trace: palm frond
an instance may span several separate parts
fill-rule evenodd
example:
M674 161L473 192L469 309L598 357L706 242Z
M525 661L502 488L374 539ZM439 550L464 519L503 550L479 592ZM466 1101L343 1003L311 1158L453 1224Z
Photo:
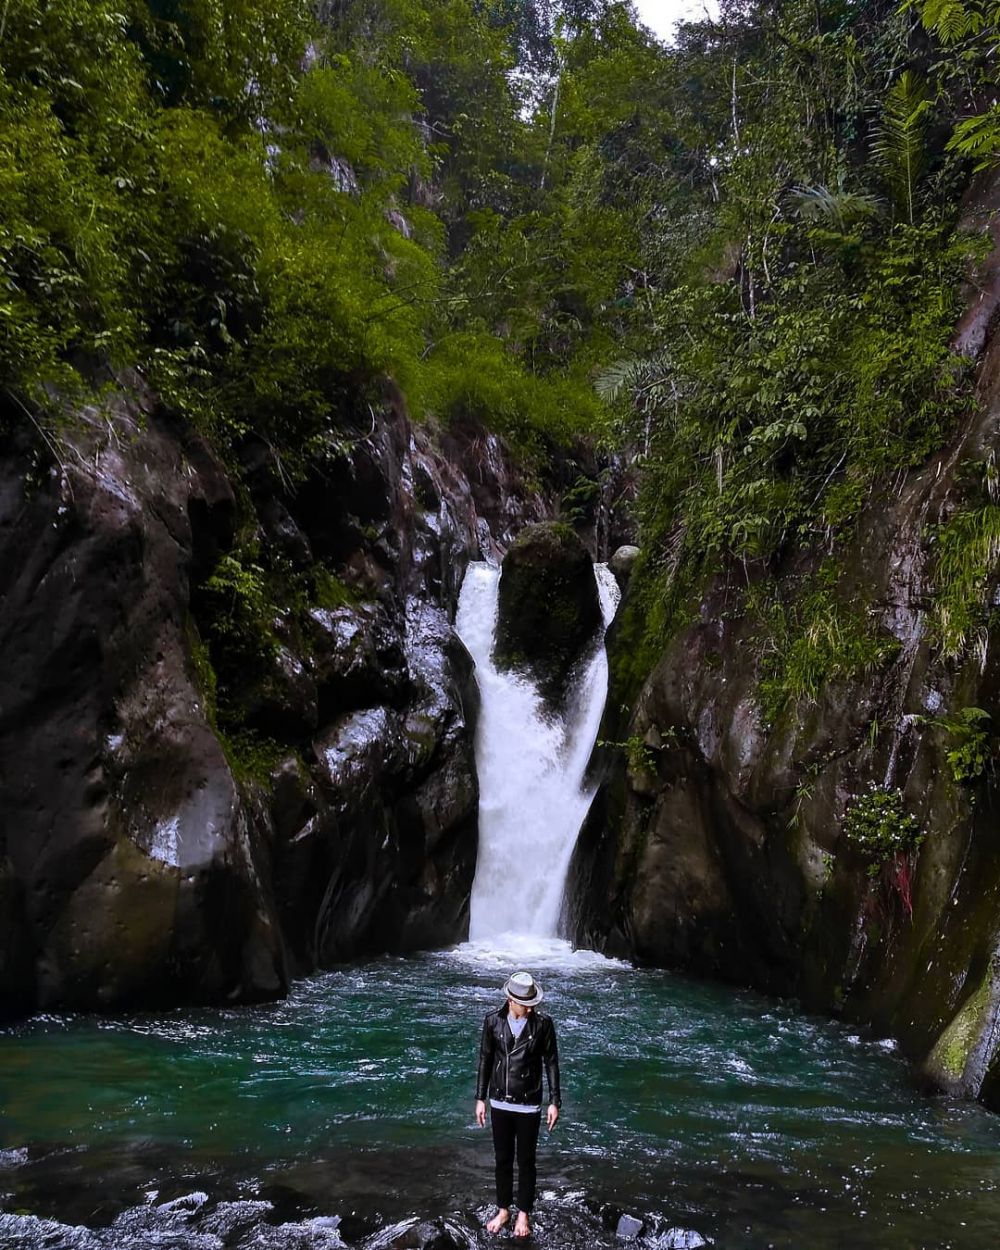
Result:
M642 359L624 359L614 362L601 371L595 379L594 386L599 397L608 404L613 404L619 400L625 392L640 383L650 367L650 361Z
M873 149L899 207L904 210L911 225L914 220L916 188L927 162L925 134L932 102L928 88L923 78L912 70L905 70L888 92L882 121Z
M995 105L985 113L965 119L957 124L947 146L951 150L976 161L975 170L979 171L994 166L1000 159L1000 106Z
M841 233L846 233L860 221L873 216L879 211L880 202L876 196L840 190L831 190L823 185L795 186L788 195L788 202L793 212L800 220L832 227Z

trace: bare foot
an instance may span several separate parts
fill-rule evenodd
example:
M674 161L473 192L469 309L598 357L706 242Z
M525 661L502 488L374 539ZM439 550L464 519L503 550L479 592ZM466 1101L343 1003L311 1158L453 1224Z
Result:
M525 1238L531 1236L531 1228L529 1218L527 1213L523 1211L519 1211L515 1224L514 1233L515 1237Z
M504 1226L510 1221L510 1211L506 1208L499 1208L497 1213L486 1225L487 1231L494 1234L499 1233Z

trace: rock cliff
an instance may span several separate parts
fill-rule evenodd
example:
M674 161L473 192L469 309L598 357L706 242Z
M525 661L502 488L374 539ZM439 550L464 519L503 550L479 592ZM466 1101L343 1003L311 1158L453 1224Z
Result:
M1000 340L991 321L999 290L995 251L978 277L957 341L961 351L978 357L978 405L941 452L873 499L841 552L814 629L852 632L858 646L813 697L798 697L779 707L767 698L768 677L784 662L753 604L761 571L730 568L705 585L688 623L676 631L625 718L613 690L604 737L623 744L578 847L573 873L575 936L645 961L688 969L800 999L812 1009L834 1010L897 1038L933 1086L1000 1105L1000 909L1000 793L996 771L1000 699L1000 621L996 614L1000 549L995 468L1000 429ZM769 574L791 613L805 588L824 584L830 551L789 551ZM980 188L968 207L971 221L998 234L997 188ZM862 836L865 819L895 852L873 858ZM956 616L976 602L960 646ZM903 837L910 828L923 832L917 848Z
M463 937L476 850L477 785L472 745L476 707L470 660L451 626L465 564L547 512L541 498L524 489L501 445L482 431L441 435L412 427L393 388L352 427L346 419L294 479L267 445L246 441L235 480L204 440L165 410L137 377L128 377L108 405L73 413L57 441L22 427L0 456L0 604L0 1015L35 1009L254 999L282 994L291 975L363 952L440 944ZM283 572L296 600L276 604L252 645L237 636L241 609L257 602L261 569L229 555L240 541Z

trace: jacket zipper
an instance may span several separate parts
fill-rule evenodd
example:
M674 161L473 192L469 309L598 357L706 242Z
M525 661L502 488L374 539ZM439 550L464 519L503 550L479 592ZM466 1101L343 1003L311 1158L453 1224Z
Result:
M506 1040L508 1029L509 1031L509 1021L505 1020L503 1031L506 1060L505 1093L505 1101L510 1102L509 1080L510 1060L512 1052ZM528 1041L530 1041L530 1022L527 1020L523 1032L529 1033ZM515 1041L514 1050L516 1051L519 1042ZM513 1038L512 1029L510 1033Z

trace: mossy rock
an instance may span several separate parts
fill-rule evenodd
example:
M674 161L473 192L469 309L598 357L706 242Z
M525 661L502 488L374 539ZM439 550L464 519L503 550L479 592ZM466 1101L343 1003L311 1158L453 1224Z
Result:
M985 1035L993 1032L996 1022L996 969L991 965L979 984L967 999L940 1036L924 1065L923 1075L937 1088L956 1096L975 1096L979 1093L986 1065L992 1057L992 1046L987 1054L983 1054Z
M507 552L502 567L494 660L498 667L529 673L548 702L559 705L566 698L571 670L595 641L602 618L592 559L575 531L565 524L551 522L527 526Z

